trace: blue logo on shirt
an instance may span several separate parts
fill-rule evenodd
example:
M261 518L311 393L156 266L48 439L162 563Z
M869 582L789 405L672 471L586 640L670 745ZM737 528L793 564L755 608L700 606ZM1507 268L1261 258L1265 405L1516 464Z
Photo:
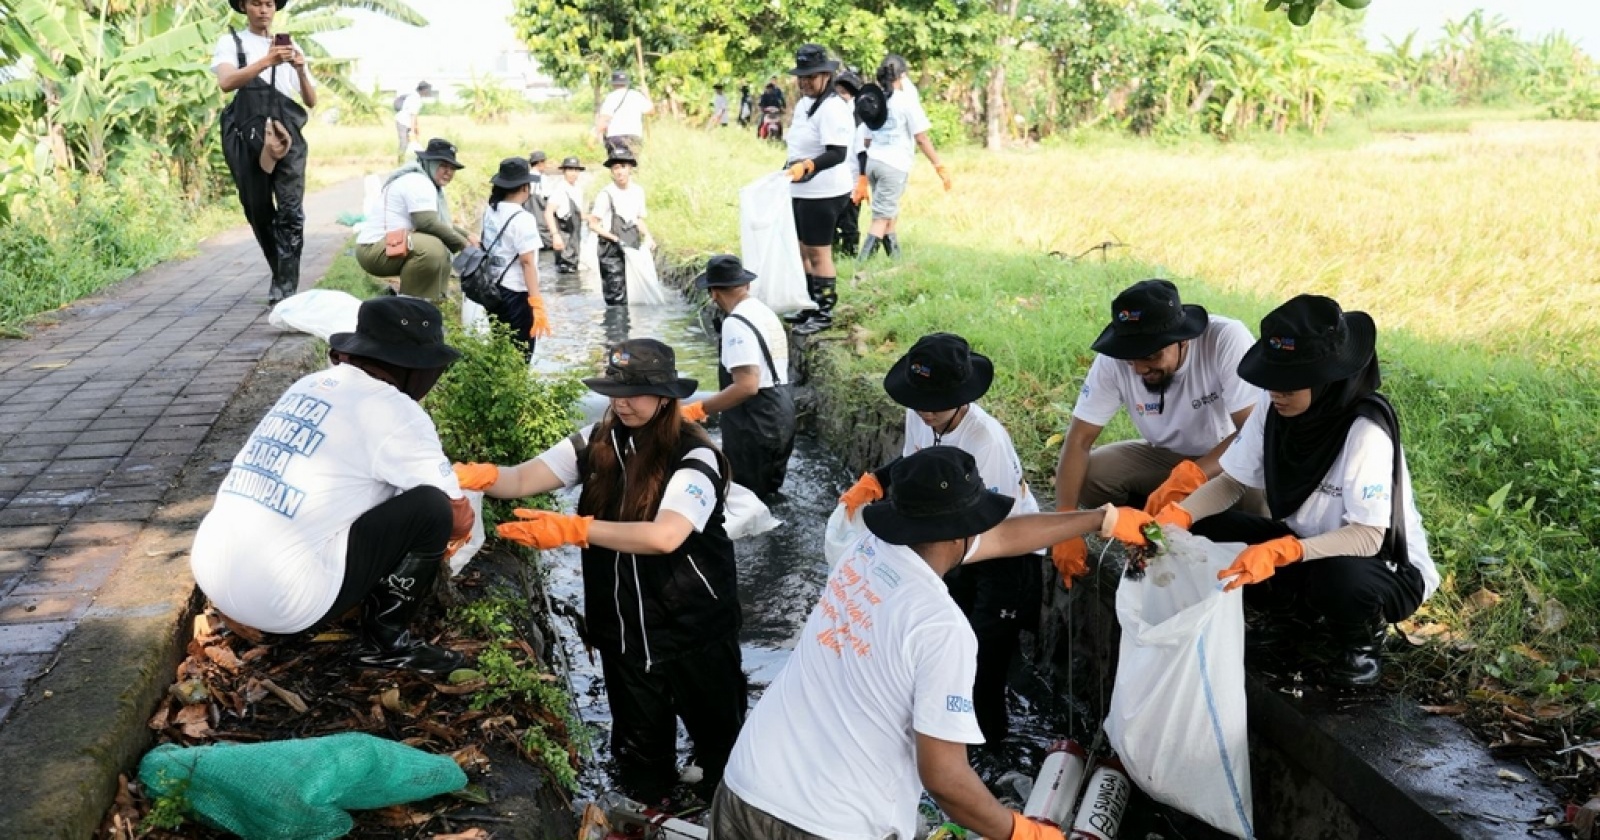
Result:
M1380 484L1365 485L1361 491L1361 496L1363 500L1372 500L1387 501L1389 497L1388 485Z
M707 505L706 493L701 487L695 484L689 484L686 488L686 493L700 503L703 508Z
M969 714L973 713L973 706L971 701L967 698L956 695L947 695L946 702L946 710L950 712L965 714Z

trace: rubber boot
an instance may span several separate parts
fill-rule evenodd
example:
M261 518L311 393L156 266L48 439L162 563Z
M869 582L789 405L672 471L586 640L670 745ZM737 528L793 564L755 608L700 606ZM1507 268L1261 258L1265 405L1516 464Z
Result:
M886 254L893 260L897 260L900 256L900 249L897 234L889 233L883 239Z
M832 326L833 322L832 312L837 302L836 278L828 277L817 277L817 292L813 297L818 304L818 311L809 319L793 328L794 334L803 336L814 334Z
M273 305L297 293L299 281L299 260L296 258L292 260L280 259L278 269L273 278L268 298L269 305Z
M864 263L868 261L877 250L881 241L878 237L868 234L861 247L858 259L858 263Z
M431 593L441 565L441 556L426 556L414 553L406 555L390 574L383 578L363 602L361 620L361 643L355 655L356 662L367 667L411 670L426 674L446 674L460 667L464 658L455 652L425 644L410 634L409 626L420 611L425 598Z
M1387 633L1387 626L1379 616L1365 621L1330 623L1329 630L1336 647L1335 652L1324 673L1330 684L1353 687L1370 686L1377 682L1381 673L1381 649Z
M815 308L809 308L784 316L784 320L793 325L800 325L816 317L820 311ZM809 273L805 275L808 294L813 303L818 303L818 291L817 278Z

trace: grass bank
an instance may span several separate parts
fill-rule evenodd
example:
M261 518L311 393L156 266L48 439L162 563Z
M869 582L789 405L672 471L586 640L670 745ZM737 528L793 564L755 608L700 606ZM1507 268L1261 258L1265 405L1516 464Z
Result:
M985 403L1011 430L1036 487L1046 494L1062 433L1110 300L1125 285L1151 275L1174 278L1189 299L1254 326L1264 312L1297 292L1323 293L1375 315L1389 392L1400 411L1419 502L1446 585L1409 629L1427 648L1411 660L1415 682L1437 693L1507 692L1521 703L1537 701L1555 718L1593 722L1600 697L1600 583L1592 562L1600 530L1600 377L1592 371L1600 356L1600 286L1589 277L1600 256L1600 180L1584 177L1600 160L1600 125L1451 121L1448 132L1384 136L1347 146L1304 143L1152 145L1097 141L991 154L971 149L945 150L957 186L945 194L924 161L913 174L900 225L906 259L843 280L843 328L829 351L842 380L826 384L866 399L884 399L877 384L885 368L918 336L937 329L960 332L995 360L999 376ZM737 189L782 164L783 151L736 130L711 131L654 125L638 177L649 192L652 227L677 262L738 248ZM472 167L452 187L459 206L471 213L498 158L534 149L595 159L581 121L544 116L500 126L441 123ZM388 132L352 129L327 145L329 156L376 147L387 166ZM1109 440L1130 433L1121 422L1108 431ZM591 195L605 177L591 168Z

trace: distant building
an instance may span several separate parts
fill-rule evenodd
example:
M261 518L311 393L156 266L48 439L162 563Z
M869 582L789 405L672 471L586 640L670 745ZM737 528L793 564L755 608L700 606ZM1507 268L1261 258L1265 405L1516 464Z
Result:
M378 90L380 100L414 89L418 81L427 80L432 86L440 102L448 104L459 100L459 90L477 80L493 79L505 87L521 92L531 103L568 97L569 92L539 70L538 65L524 45L514 39L509 39L496 48L479 54L465 63L454 57L436 53L405 56L390 53L380 57L358 57L352 79L361 90Z

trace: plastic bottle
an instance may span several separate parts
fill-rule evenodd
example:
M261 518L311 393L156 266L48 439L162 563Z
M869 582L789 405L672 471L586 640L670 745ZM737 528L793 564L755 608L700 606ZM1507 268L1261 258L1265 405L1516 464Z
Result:
M1120 762L1115 757L1098 761L1080 802L1068 836L1074 840L1116 840L1131 792L1131 785Z
M1078 790L1084 777L1087 761L1085 749L1075 741L1068 739L1055 742L1051 745L1034 782L1032 790L1022 811L1024 816L1047 822L1053 826L1062 827L1070 824Z

